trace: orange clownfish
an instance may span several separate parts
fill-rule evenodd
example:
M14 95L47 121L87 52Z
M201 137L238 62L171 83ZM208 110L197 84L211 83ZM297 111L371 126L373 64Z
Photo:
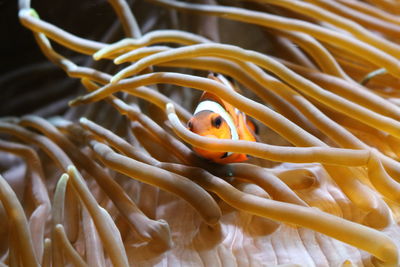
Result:
M245 114L217 96L208 92L204 92L201 97L200 101L193 114L193 117L187 122L187 128L197 134L206 137L224 139L239 140L256 141L256 135L255 137L256 127L252 121L248 120ZM244 154L228 152L214 152L195 147L192 148L198 155L217 163L228 163L241 162L247 160L248 156ZM223 76L219 74L215 75L211 74L207 77L222 83L230 89L235 90L230 82Z

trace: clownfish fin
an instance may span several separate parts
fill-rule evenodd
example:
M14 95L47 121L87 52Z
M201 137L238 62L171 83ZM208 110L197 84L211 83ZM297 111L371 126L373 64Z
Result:
M219 74L212 73L207 77L217 81L218 81L222 83L228 88L232 90L241 94L242 94L242 92L237 83L234 79L229 76L227 76Z
M223 84L228 88L231 90L236 91L235 87L233 85L233 79L232 82L227 78L224 76L220 74L212 73L211 72L208 76L208 78L214 80Z
M257 124L255 123L253 119L247 116L246 119L246 123L247 125L254 134L258 135L259 133L259 128Z
M237 115L237 122L238 120L237 127L239 133L240 139L240 140L253 141L255 141L256 137L255 133L254 132L248 124L246 114L242 112L239 112Z
M246 123L247 127L252 133L254 137L257 142L260 142L259 133L259 127L254 121L252 118L247 116L246 119Z

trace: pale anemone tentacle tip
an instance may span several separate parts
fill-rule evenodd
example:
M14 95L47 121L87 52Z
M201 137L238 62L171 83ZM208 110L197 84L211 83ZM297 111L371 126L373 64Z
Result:
M109 46L105 46L105 47L99 50L92 55L92 57L93 59L98 61L99 60L103 59L108 53L110 49L109 50Z
M167 103L166 106L166 112L168 115L172 113L175 113L175 108L173 103Z

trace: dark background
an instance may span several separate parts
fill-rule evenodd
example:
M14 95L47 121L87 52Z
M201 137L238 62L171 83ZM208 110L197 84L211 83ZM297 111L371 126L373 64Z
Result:
M0 116L18 116L28 113L35 113L43 116L41 109L52 103L54 107L50 113L59 113L68 108L66 103L82 89L77 79L71 79L61 70L45 58L36 43L31 32L20 24L18 17L18 1L12 0L0 0L0 30L1 36L0 49ZM66 0L53 1L43 0L32 0L31 5L38 13L40 18L80 37L100 41L110 29L118 21L112 8L107 1L95 0L88 1ZM91 60L88 56L78 54L51 42L55 50L73 61L82 65L90 64ZM122 29L117 25L116 38L122 37ZM142 7L145 1L139 1ZM138 19L142 19L138 13ZM147 6L140 8L151 8Z

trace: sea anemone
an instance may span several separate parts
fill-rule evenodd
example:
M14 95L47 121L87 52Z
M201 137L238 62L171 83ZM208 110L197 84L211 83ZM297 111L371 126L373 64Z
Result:
M9 85L4 98L0 126L1 175L0 180L0 266L152 266L156 265L229 266L395 266L399 265L400 139L400 103L396 89L399 85L400 71L398 36L400 32L400 5L397 1L261 0L229 2L208 0L193 3L170 0L154 0L132 4L123 0L108 0L118 17L114 24L94 23L89 12L83 18L97 34L81 37L47 21L40 8L34 9L29 0L19 0L20 23L31 31L41 52L53 65L45 63L22 67L1 77L0 84ZM185 127L201 91L212 92L253 118L260 132L256 142L207 138L194 134ZM248 154L252 158L246 163L216 164L200 157L191 150L192 146L212 151ZM205 77L210 71L230 77L240 90L232 91L223 84ZM34 80L44 91L25 92L20 88L25 82ZM55 66L70 77L38 79L37 74L53 76ZM16 112L25 103L31 102L36 110ZM108 18L111 13L105 9L96 16ZM77 90L77 80L87 92Z

